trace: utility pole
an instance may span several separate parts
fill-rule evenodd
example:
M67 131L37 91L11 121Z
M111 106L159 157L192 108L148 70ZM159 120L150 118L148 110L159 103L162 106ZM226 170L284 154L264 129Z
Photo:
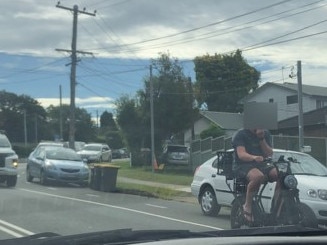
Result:
M73 11L73 30L71 50L57 49L55 50L60 51L71 52L71 63L70 86L70 91L71 89L70 98L70 104L69 137L69 147L73 149L76 147L74 147L75 139L75 98L76 78L77 53L90 54L92 55L92 53L88 52L77 51L77 24L78 14L80 13L95 16L96 11L93 12L95 13L90 13L85 11L85 7L82 11L79 10L77 5L76 5L72 8L65 7L60 5L59 1L56 6L56 7L71 11Z
M297 61L297 74L298 92L298 96L299 114L298 119L299 137L299 151L302 152L303 152L304 148L303 129L303 112L302 93L302 74L301 61Z
M151 122L151 158L152 172L154 172L154 166L155 154L154 137L154 118L153 93L153 87L152 70L152 65L150 65L150 104Z
M63 140L63 124L62 119L63 121L62 116L62 88L60 84L59 88L60 104L60 109L59 107L60 112L58 113L60 113L59 117L60 131L60 140Z

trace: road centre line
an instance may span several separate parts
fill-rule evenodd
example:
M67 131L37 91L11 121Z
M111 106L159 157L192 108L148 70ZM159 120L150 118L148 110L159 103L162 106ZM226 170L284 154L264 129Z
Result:
M191 225L203 227L215 230L224 230L221 228L202 224L183 220L178 219L160 215L150 213L133 209L122 207L112 205L103 203L75 198L53 194L37 191L21 188L18 189L20 190L41 195L59 198L68 200L81 202L84 203L96 205L100 206L113 208L122 210L136 213L150 216L163 219L177 222Z
M156 205L146 203L145 205L158 208L166 209L168 207Z
M15 237L22 237L27 235L31 235L36 234L32 232L20 227L13 224L0 219L0 230L11 235Z

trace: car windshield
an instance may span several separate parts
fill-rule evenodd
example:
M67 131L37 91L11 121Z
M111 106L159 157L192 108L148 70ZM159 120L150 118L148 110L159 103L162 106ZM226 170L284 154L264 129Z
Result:
M187 153L188 151L187 147L181 146L169 146L167 150L167 152L172 152L170 153L175 152Z
M291 162L291 169L293 174L298 174L323 176L327 176L327 170L326 166L321 163L317 160L309 155L298 154L294 153L285 152L281 153L279 152L275 152L273 156L274 160L278 160L280 156L284 156L284 159L289 159Z
M51 235L52 244L70 244L70 242L55 240L63 236L94 233L94 243L117 244L145 243L175 236L212 235L231 233L231 237L247 234L271 233L280 237L283 230L292 229L299 234L286 233L294 238L306 233L309 229L327 231L327 81L327 44L327 0L53 0L0 0L0 162L0 240L32 236L26 243L36 240L41 243ZM285 166L279 172L266 160L273 152L275 157L285 156L291 163L292 175ZM77 236L73 243L90 244ZM161 238L147 236L143 231L151 231ZM240 242L235 238L228 245ZM119 236L127 239L115 240Z
M47 148L46 151L46 155L47 159L55 160L59 160L76 161L82 161L81 157L74 151L70 149L60 148Z
M6 147L4 148L11 147L10 144L10 143L6 138L0 137L0 147Z

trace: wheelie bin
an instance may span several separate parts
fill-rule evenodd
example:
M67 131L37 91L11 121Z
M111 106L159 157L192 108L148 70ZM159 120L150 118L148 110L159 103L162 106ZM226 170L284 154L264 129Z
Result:
M102 164L101 167L101 177L100 190L106 192L112 192L116 191L116 185L117 177L119 166L117 166L109 164Z
M91 169L90 188L96 190L100 190L101 184L101 167L97 165L93 165L90 169Z

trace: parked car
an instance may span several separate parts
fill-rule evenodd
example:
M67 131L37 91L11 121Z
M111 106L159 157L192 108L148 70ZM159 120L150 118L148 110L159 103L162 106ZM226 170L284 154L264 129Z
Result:
M119 148L121 149L116 149L112 150L112 158L115 159L128 158L129 156L129 155L126 148Z
M40 179L40 183L44 185L49 183L51 181L67 183L76 183L82 186L88 185L89 179L89 168L79 155L73 150L69 148L54 146L41 146L30 155L27 160L26 171L26 180L31 183L35 177Z
M86 143L81 141L75 141L74 143L74 147L76 152L81 151L84 147ZM69 141L68 143L67 141L63 143L63 146L69 148Z
M188 146L182 145L175 145L169 144L164 147L163 152L161 158L161 162L166 164L173 165L186 165L190 164L190 151Z
M292 157L291 169L298 182L299 196L301 201L312 209L320 223L327 223L327 167L308 154L299 152L276 149L274 149L273 160L277 160L282 155L284 155L285 159ZM197 197L203 213L206 215L214 216L218 214L222 206L230 207L234 198L227 185L224 174L217 173L217 156L214 156L198 167L195 171L194 177L191 186L191 191L194 196ZM264 193L265 199L263 205L266 210L270 210L270 206L275 187L275 183L268 183L268 186L265 188ZM232 185L232 180L226 181Z
M107 144L95 143L91 143L93 144L86 144L83 148L83 149L77 152L82 158L84 160L88 163L97 162L111 162L112 160L112 152L110 148Z
M6 183L7 187L12 187L16 185L17 181L17 172L18 160L18 156L12 148L11 144L9 140L6 135L2 132L0 132L0 183Z

